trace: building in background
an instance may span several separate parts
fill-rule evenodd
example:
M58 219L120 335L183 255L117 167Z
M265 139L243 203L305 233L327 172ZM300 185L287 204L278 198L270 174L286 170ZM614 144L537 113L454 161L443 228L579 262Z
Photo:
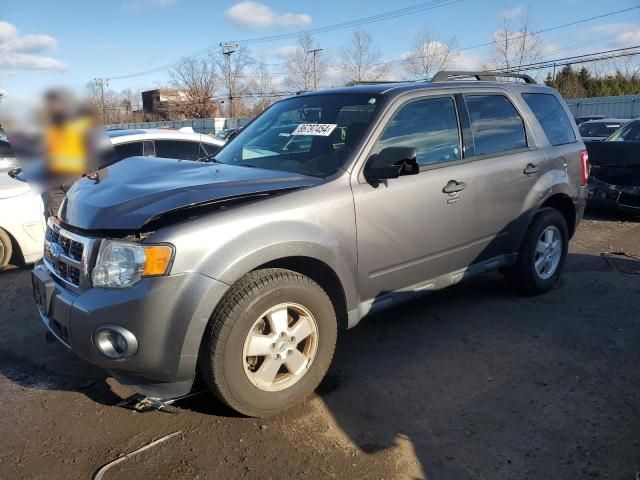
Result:
M182 109L181 106L189 100L184 92L176 89L166 88L160 88L141 92L142 100L142 108L145 119L152 120L161 120L176 119Z

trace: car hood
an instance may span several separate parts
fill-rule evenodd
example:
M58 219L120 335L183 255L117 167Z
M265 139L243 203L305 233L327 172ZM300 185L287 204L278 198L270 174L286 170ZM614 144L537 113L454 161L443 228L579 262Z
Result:
M309 186L319 183L321 179L286 172L221 164L143 157L131 157L76 182L68 192L60 213L61 219L67 225L88 230L105 230L136 231L167 213L172 213L185 209L234 200Z
M13 178L6 172L0 172L0 199L11 198L28 193L30 189L29 185L25 182Z

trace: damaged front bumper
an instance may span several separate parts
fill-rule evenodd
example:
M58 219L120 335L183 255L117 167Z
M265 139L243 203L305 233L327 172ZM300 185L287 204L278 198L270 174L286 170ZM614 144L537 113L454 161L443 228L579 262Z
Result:
M32 283L41 321L58 340L81 358L108 371L117 381L146 396L167 399L187 394L191 389L195 375L201 339L213 308L228 288L225 284L195 272L154 278L145 278L131 288L123 289L110 289L90 288L79 293L70 291L39 261L32 274ZM111 359L101 353L95 342L95 332L102 328L115 326L130 332L137 342L135 353L125 358Z
M588 195L587 206L593 208L615 210L640 213L640 185L634 186L624 186L608 183L595 178L590 178L588 185Z

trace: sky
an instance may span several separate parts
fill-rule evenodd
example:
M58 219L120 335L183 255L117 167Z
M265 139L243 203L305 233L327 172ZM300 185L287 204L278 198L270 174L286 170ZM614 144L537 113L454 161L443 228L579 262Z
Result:
M318 1L262 0L258 2L210 0L0 0L0 88L6 92L5 102L39 96L45 88L56 85L66 85L79 90L95 77L108 78L131 74L166 64L224 41L241 40L326 26L419 4L425 0L398 0L394 2L379 0L326 0ZM527 2L495 0L459 0L441 7L362 26L371 34L385 60L397 59L409 51L421 31L428 29L444 41L453 37L458 48L489 42L504 20L516 17L527 8L532 26L538 30L639 5L638 0L542 0ZM543 34L545 55L554 58L640 44L640 9ZM283 54L295 43L295 38L250 45L254 57L274 65L270 69L277 73L282 71ZM164 71L148 75L109 81L109 87L115 90L144 90L168 83L168 73ZM352 28L315 35L326 56L337 57L343 44L348 43ZM454 66L472 68L487 60L489 55L488 47L460 51Z

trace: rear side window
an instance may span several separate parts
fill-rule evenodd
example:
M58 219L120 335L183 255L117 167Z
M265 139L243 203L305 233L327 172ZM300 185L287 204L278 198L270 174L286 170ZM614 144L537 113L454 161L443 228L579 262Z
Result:
M202 157L200 150L200 143L198 142L168 140L155 140L155 146L156 156L158 157L188 160L197 160Z
M417 149L417 162L421 165L426 165L457 160L461 159L460 137L455 106L452 98L431 98L412 102L400 108L388 125L374 148L372 153L376 154L388 147L412 147Z
M130 142L113 146L118 160L122 160L129 157L136 156L142 156L143 152L142 142Z
M490 155L520 149L528 147L523 120L509 99L502 95L471 95L465 97L470 117L475 149L475 155Z
M572 143L576 142L576 138L570 121L564 109L556 97L550 94L528 93L524 93L521 95L534 114L544 131L550 144L555 146Z

